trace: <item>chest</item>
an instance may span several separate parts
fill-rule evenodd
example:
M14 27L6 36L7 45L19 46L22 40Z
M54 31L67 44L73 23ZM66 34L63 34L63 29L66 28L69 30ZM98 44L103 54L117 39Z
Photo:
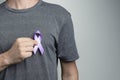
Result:
M59 32L57 23L54 17L46 15L34 15L30 14L28 15L16 15L2 16L2 18L0 18L0 49L1 49L0 51L4 51L3 52L10 48L16 39L22 37L28 37L33 38L34 33L38 30L42 33L43 38L42 43L44 44L45 42L46 46L50 46L55 47L54 44L55 46L55 41L57 41L58 36L58 32Z

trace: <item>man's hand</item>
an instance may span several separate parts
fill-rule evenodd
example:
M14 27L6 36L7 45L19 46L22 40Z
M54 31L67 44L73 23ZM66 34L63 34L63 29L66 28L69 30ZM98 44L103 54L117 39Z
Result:
M4 55L5 60L6 58L6 62L8 65L13 64L20 62L25 59L31 56L32 56L33 46L37 44L37 41L33 40L30 38L19 38L17 39L16 39L15 43L13 45L10 50L6 51L8 52L3 53Z

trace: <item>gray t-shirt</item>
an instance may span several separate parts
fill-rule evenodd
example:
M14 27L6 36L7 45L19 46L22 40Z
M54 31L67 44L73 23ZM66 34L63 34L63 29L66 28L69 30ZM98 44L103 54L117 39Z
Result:
M58 59L65 61L73 61L79 58L74 38L74 33L73 26L70 13L59 5L51 4L40 0L34 7L27 9L18 10L14 9L11 8L6 5L6 2L3 2L0 6L0 53L2 53L10 49L12 45L17 38L24 37L28 37L33 38L33 35L35 31L39 30L42 34L43 39L42 40L42 44L44 48L45 51L43 55L42 56L38 50L34 56L34 54L30 57L19 63L11 65L7 68L4 70L0 72L0 80L57 80L57 63Z

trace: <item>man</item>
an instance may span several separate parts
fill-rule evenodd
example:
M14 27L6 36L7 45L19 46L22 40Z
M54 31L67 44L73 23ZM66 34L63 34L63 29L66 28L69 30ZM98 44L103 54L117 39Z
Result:
M78 80L78 73L76 65L75 60L79 58L76 47L74 37L74 32L71 18L69 12L60 6L58 5L47 3L41 0L7 0L0 5L0 80L57 80L57 65L58 59L60 59L62 72L62 80ZM37 30L39 30L42 36L41 39L41 43L40 43L33 38L34 35ZM34 49L34 47L38 45L39 44L41 44L44 50L44 51L43 55L39 49L38 49L36 53L33 53Z

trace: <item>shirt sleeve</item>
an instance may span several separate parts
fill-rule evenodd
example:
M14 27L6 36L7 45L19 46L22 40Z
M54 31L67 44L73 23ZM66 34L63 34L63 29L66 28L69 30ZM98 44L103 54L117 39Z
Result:
M70 13L66 16L65 15L65 19L64 24L61 29L59 34L58 43L58 48L57 49L58 53L58 57L60 60L67 61L74 61L78 59L79 57L78 52L76 46L74 35L74 31L73 24Z

